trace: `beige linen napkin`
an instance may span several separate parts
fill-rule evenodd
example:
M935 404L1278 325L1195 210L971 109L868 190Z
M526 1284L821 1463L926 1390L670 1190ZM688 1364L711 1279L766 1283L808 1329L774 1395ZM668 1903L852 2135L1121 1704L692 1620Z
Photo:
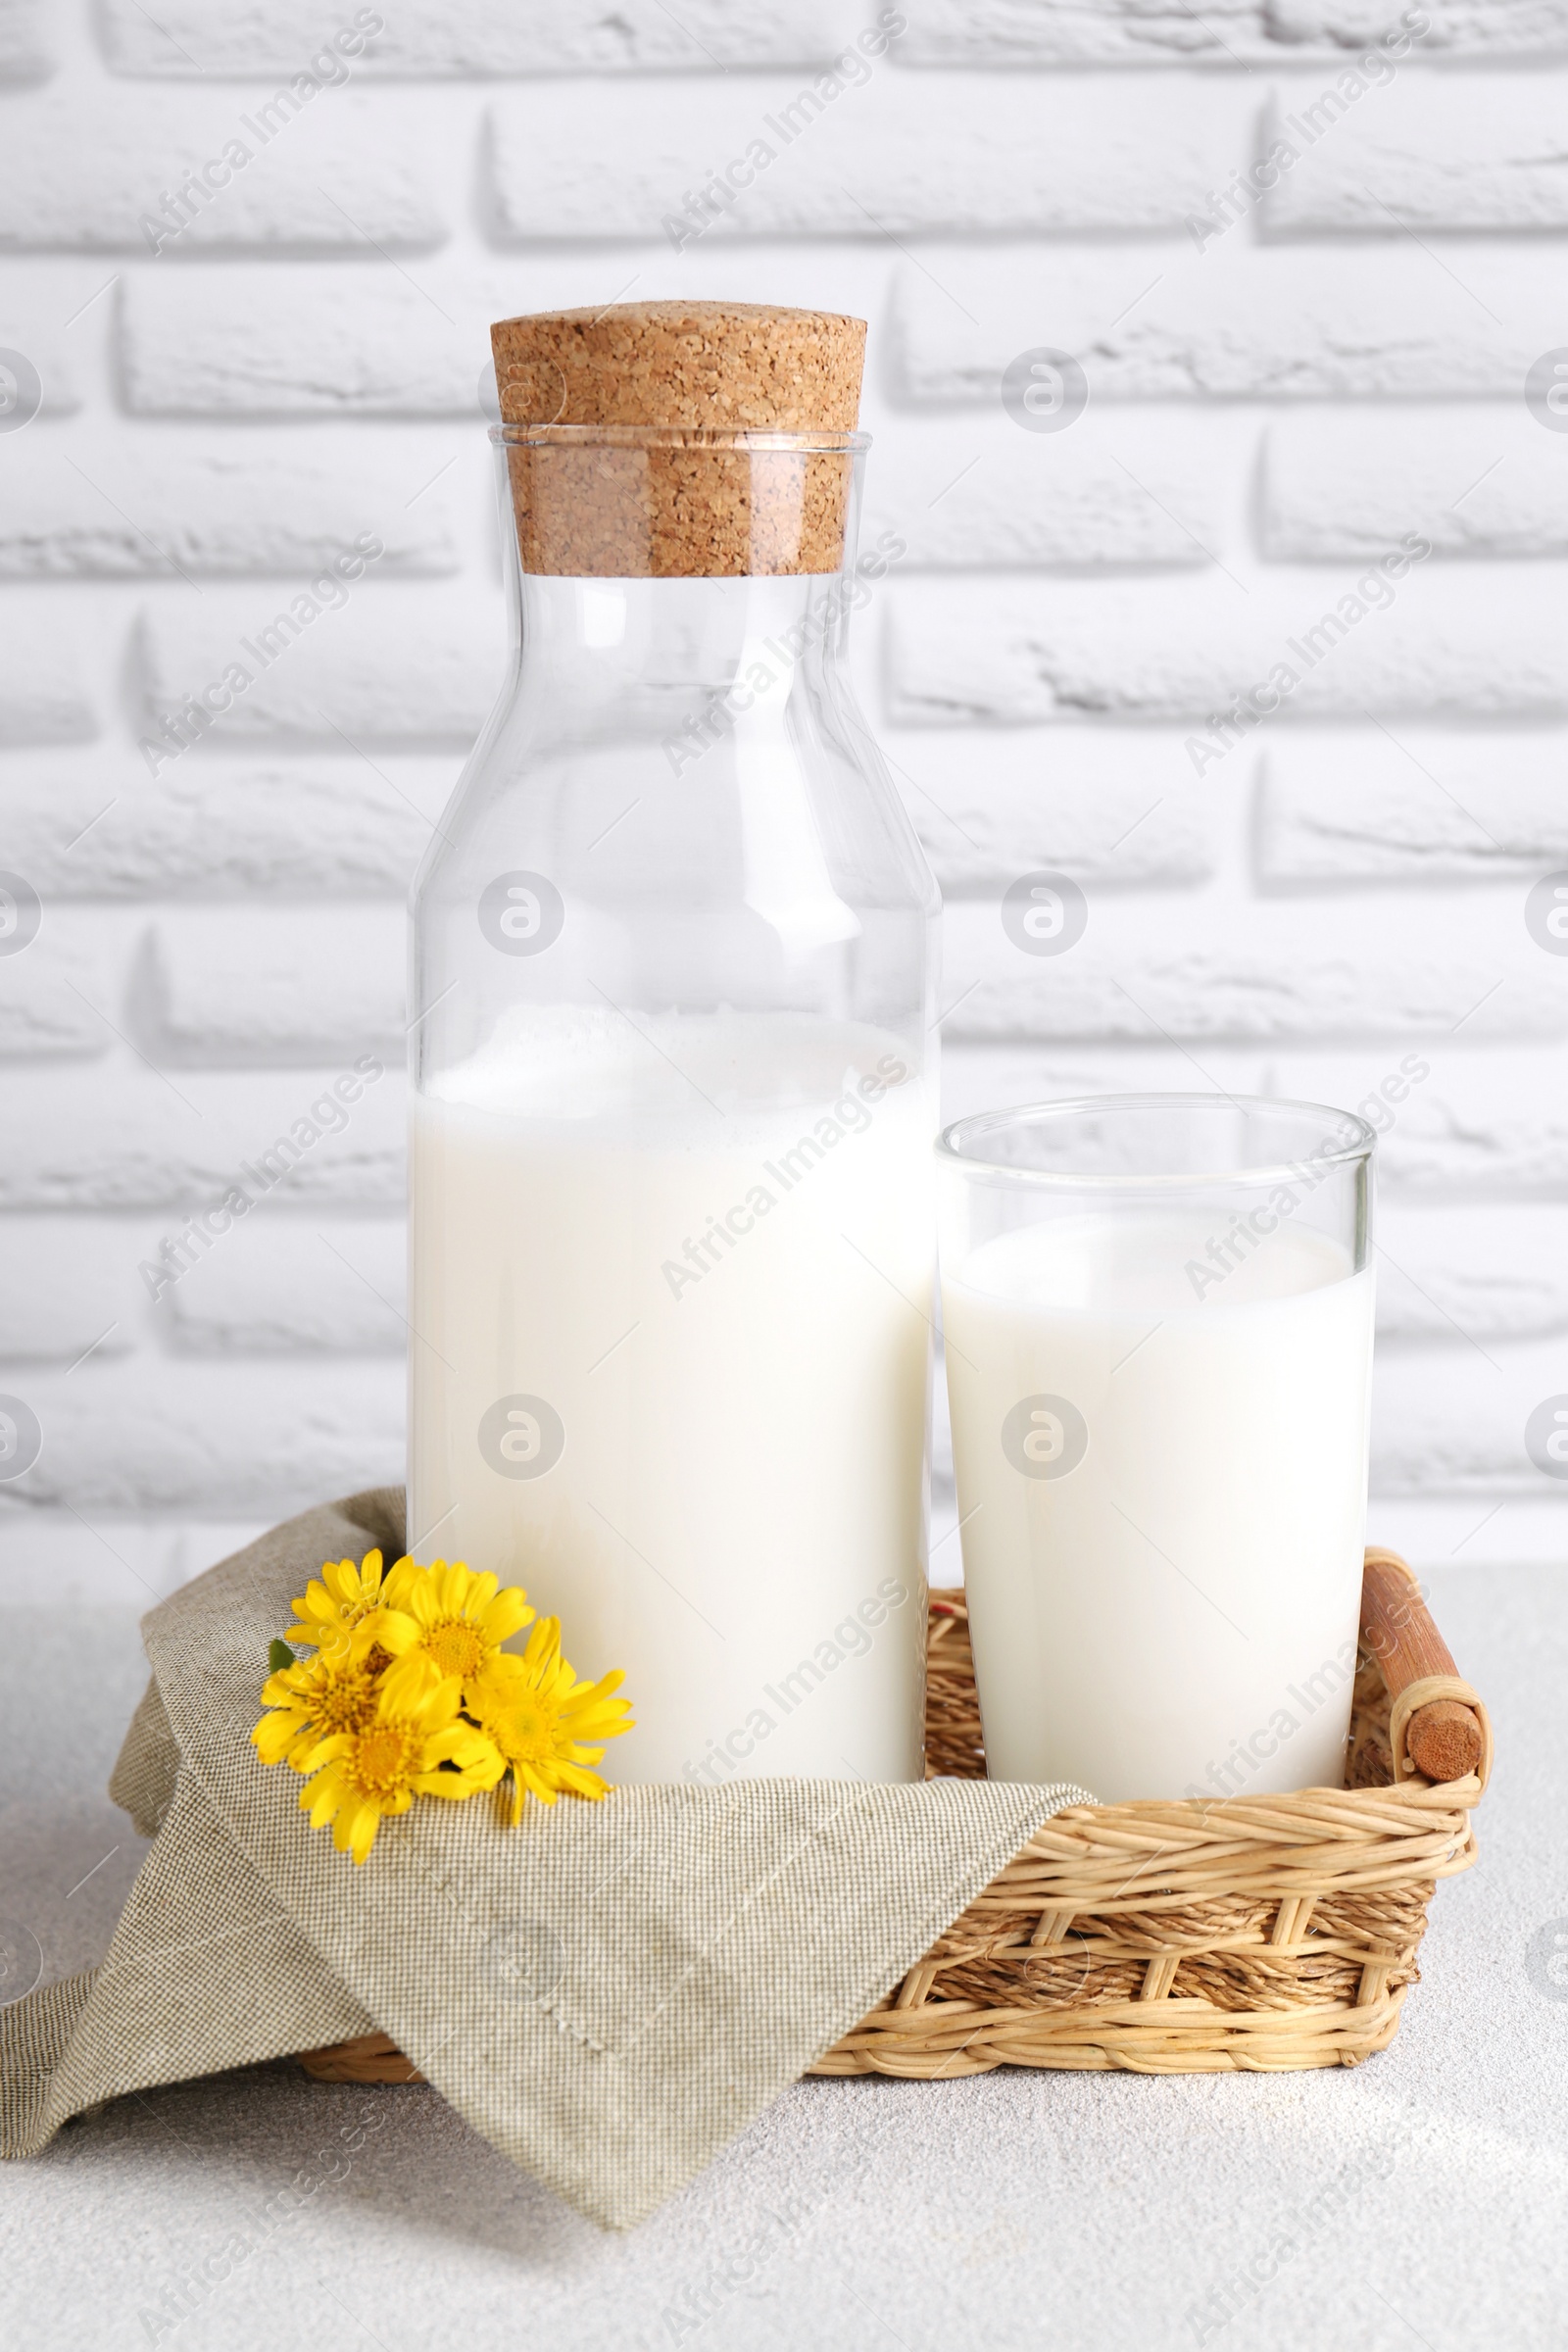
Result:
M761 1779L715 1790L680 1786L624 1788L599 1805L564 1799L507 1830L495 1799L425 1805L383 1823L367 1865L357 1869L298 1809L299 1775L262 1765L251 1742L270 1639L288 1624L290 1600L327 1559L402 1550L403 1494L382 1489L306 1512L188 1585L149 1614L142 1629L154 1678L127 1735L110 1791L154 1841L102 1966L0 2009L0 2153L35 2154L70 2116L110 2096L293 2053L381 2029L487 2140L603 2227L630 2227L682 2185L896 1984L1039 1825L1082 1790L947 1781L915 1786Z

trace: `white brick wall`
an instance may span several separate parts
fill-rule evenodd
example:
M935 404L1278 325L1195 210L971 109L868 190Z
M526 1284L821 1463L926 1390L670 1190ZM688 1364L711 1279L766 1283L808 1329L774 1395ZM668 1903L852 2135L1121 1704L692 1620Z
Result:
M1001 369L1021 350L1045 342L1077 354L1101 398L1368 399L1487 394L1513 401L1531 365L1562 333L1558 267L1553 248L1537 238L1510 248L1421 253L1391 219L1377 243L1268 246L1250 242L1242 220L1197 250L1191 237L1076 250L1062 245L972 254L946 242L899 268L894 290L894 382L912 401L961 401L991 407Z
M553 0L549 8L515 8L507 0L405 0L394 10L319 9L309 0L172 0L152 18L134 0L105 0L107 58L113 71L140 75L221 74L284 78L308 64L331 34L384 14L384 27L354 65L357 73L414 78L614 72L748 66L820 65L871 15L869 8L835 0L685 0L677 15L657 0L620 0L612 12L598 0Z
M1197 12L1174 0L910 0L909 61L923 65L956 67L1005 62L1047 67L1080 64L1203 63L1222 67L1308 63L1341 67L1369 41L1396 31L1404 13L1397 0L1219 0L1219 5ZM1430 0L1421 12L1431 24L1426 49L1484 59L1521 51L1560 54L1566 24L1561 0Z
M194 430L176 435L106 437L90 461L47 440L28 449L0 514L0 577L24 580L59 576L314 574L367 530L382 539L380 576L451 573L462 567L451 490L440 480L411 508L408 486L421 484L425 451L419 443L391 431L369 449L345 449L341 435L302 429L262 467L252 447L236 447L232 437Z
M1498 568L1488 598L1478 598L1472 581L1428 570L1408 579L1396 601L1316 643L1328 649L1310 668L1295 651L1354 586L1359 573L1349 565L1326 576L1303 572L1249 588L1215 566L1174 594L1164 581L906 584L890 637L889 696L900 723L939 724L978 718L1005 725L1083 715L1201 722L1284 664L1301 675L1279 726L1372 711L1379 715L1561 717L1568 707L1568 640L1535 577Z
M38 1411L48 1443L24 1489L0 1489L0 1580L42 1562L62 1592L163 1589L250 1523L401 1466L403 896L504 657L481 394L488 319L511 310L685 291L843 306L870 319L868 529L898 529L909 552L858 625L861 689L948 897L948 1106L1129 1087L1213 1085L1358 1103L1409 1054L1428 1067L1385 1132L1375 1529L1434 1561L1560 1553L1567 1497L1525 1457L1525 1415L1568 1384L1568 967L1526 928L1528 891L1568 861L1568 438L1526 374L1568 341L1561 292L1568 215L1568 0L906 0L887 53L826 92L815 76L878 12L873 0L408 1L393 12L296 0L0 0L0 863L43 902L37 938L0 962L0 1387ZM136 741L361 536L382 547L343 603L304 625L214 737L150 776ZM1432 550L1345 622L1274 716L1215 733L1227 710L1407 538ZM1042 865L1074 873L1090 899L1085 938L1059 960L1021 957L997 919L1002 889ZM1044 347L1078 360L1089 405L1065 430L1020 430L999 397L1007 363ZM143 1272L266 1153L293 1170L173 1284ZM776 154L707 232L671 235L664 219L759 135Z
M704 175L694 159L716 170L760 140L774 156L703 234L723 240L791 235L863 238L869 226L893 234L1177 228L1223 173L1245 133L1247 95L1219 81L1192 89L1177 115L1159 78L1123 83L1109 116L1080 110L1071 78L1043 88L1012 75L927 78L898 73L895 52L887 59L858 62L862 83L847 88L818 115L775 112L795 98L772 76L710 76L662 86L654 104L645 85L573 80L557 91L544 122L533 98L509 98L494 106L491 124L496 224L503 239L645 237L658 230ZM602 170L606 149L617 159L612 174Z
M1436 556L1539 557L1568 554L1568 436L1544 432L1521 401L1507 408L1492 403L1436 414L1394 407L1385 415L1347 410L1310 413L1282 420L1267 434L1261 528L1263 550L1271 559L1356 562L1376 557L1412 530L1428 539Z
M373 101L321 91L318 112L261 122L238 94L143 95L130 107L122 89L91 98L67 92L0 101L0 136L9 164L0 191L0 247L147 253L296 247L353 252L373 243L383 249L416 250L442 244L446 226L428 195L417 163L388 144Z
M1568 132L1554 80L1534 75L1489 77L1481 105L1474 81L1410 75L1394 86L1375 88L1319 126L1295 118L1318 136L1266 197L1264 216L1269 232L1282 234L1387 233L1391 210L1413 230L1560 229L1568 225ZM1283 137L1295 144L1288 102L1277 99L1271 109L1264 144Z
M45 27L46 0L0 0L0 80L28 81L46 73L53 61Z

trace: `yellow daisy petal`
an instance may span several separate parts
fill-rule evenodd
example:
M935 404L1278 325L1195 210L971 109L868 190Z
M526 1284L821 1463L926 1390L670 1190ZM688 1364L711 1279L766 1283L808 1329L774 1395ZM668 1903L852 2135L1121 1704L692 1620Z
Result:
M325 1563L318 1578L311 1581L305 1593L291 1603L297 1623L291 1629L293 1640L314 1644L350 1633L378 1604L382 1582L382 1554L372 1547L358 1566L351 1560Z
M349 1843L355 1865L363 1865L372 1847L380 1818L373 1806L365 1803L360 1809Z
M452 1798L466 1796L499 1779L506 1766L488 1737L458 1717L462 1690L456 1680L441 1676L421 1650L414 1649L375 1672L372 1705L324 1738L305 1740L298 1762L315 1773L299 1797L317 1829L332 1824L334 1844L360 1862L369 1853L380 1819L409 1811L416 1789ZM336 1656L312 1662L312 1670L325 1676L348 1674L352 1663ZM456 1761L457 1770L440 1770L448 1756Z
M502 1643L534 1620L535 1612L528 1604L522 1587L503 1588L485 1606L478 1621L486 1641L495 1645Z
M615 1671L595 1684L581 1684L569 1664L560 1654L560 1621L547 1617L535 1623L523 1654L498 1653L469 1692L471 1709L511 1767L514 1783L513 1819L518 1819L523 1790L549 1805L564 1791L596 1800L606 1792L605 1784L588 1768L602 1759L602 1742L632 1727L629 1703L613 1695L624 1678Z
M423 1655L442 1677L456 1679L466 1704L482 1675L501 1652L500 1645L533 1616L520 1588L499 1589L493 1572L475 1573L464 1563L438 1560L425 1567L402 1560L385 1581L379 1611L366 1623L389 1653L401 1657Z
M298 1769L310 1769L323 1740L368 1720L376 1705L377 1670L373 1653L356 1633L339 1643L324 1644L314 1654L270 1676L261 1692L268 1709L251 1735L263 1761L270 1765L285 1760Z

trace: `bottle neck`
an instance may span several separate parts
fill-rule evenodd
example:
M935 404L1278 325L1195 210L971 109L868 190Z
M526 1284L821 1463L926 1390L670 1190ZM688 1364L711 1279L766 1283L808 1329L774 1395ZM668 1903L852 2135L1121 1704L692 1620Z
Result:
M773 726L797 692L831 690L846 644L850 612L869 596L869 585L852 570L841 573L630 579L516 574L514 613L520 684L531 700L554 710L557 727L602 736L607 728L658 729L679 773L684 744L693 758L721 734Z

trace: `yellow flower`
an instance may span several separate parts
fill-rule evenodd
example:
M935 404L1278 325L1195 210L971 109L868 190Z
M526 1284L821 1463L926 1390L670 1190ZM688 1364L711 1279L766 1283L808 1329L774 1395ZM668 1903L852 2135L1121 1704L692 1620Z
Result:
M382 1592L382 1552L371 1548L359 1568L349 1559L323 1565L320 1578L310 1582L306 1593L291 1602L297 1622L288 1629L291 1640L311 1645L335 1642L359 1627L379 1604Z
M583 1684L560 1653L560 1620L550 1617L536 1623L523 1655L498 1654L481 1673L469 1703L511 1769L514 1783L511 1819L519 1822L526 1792L551 1805L562 1790L597 1800L605 1795L607 1785L590 1767L602 1761L604 1741L633 1728L628 1701L612 1695L625 1679L619 1671L608 1673L597 1684Z
M251 1735L263 1761L270 1766L284 1761L302 1770L305 1758L329 1735L362 1729L375 1713L378 1670L385 1657L358 1636L321 1650L317 1654L271 1675L262 1689L262 1697L267 1709Z
M316 1829L332 1822L334 1844L361 1865L370 1851L381 1816L406 1813L416 1792L460 1800L498 1783L506 1763L489 1737L459 1716L460 1687L455 1678L441 1676L424 1656L412 1656L389 1666L381 1677L373 1715L361 1726L339 1732L318 1742L300 1767L313 1774L298 1798Z
M419 1655L427 1658L443 1676L457 1676L466 1699L481 1674L499 1656L502 1643L535 1618L521 1587L499 1589L495 1574L473 1572L462 1562L437 1561L427 1568L403 1559L389 1574L382 1593L383 1605L371 1620L377 1641L393 1656Z

